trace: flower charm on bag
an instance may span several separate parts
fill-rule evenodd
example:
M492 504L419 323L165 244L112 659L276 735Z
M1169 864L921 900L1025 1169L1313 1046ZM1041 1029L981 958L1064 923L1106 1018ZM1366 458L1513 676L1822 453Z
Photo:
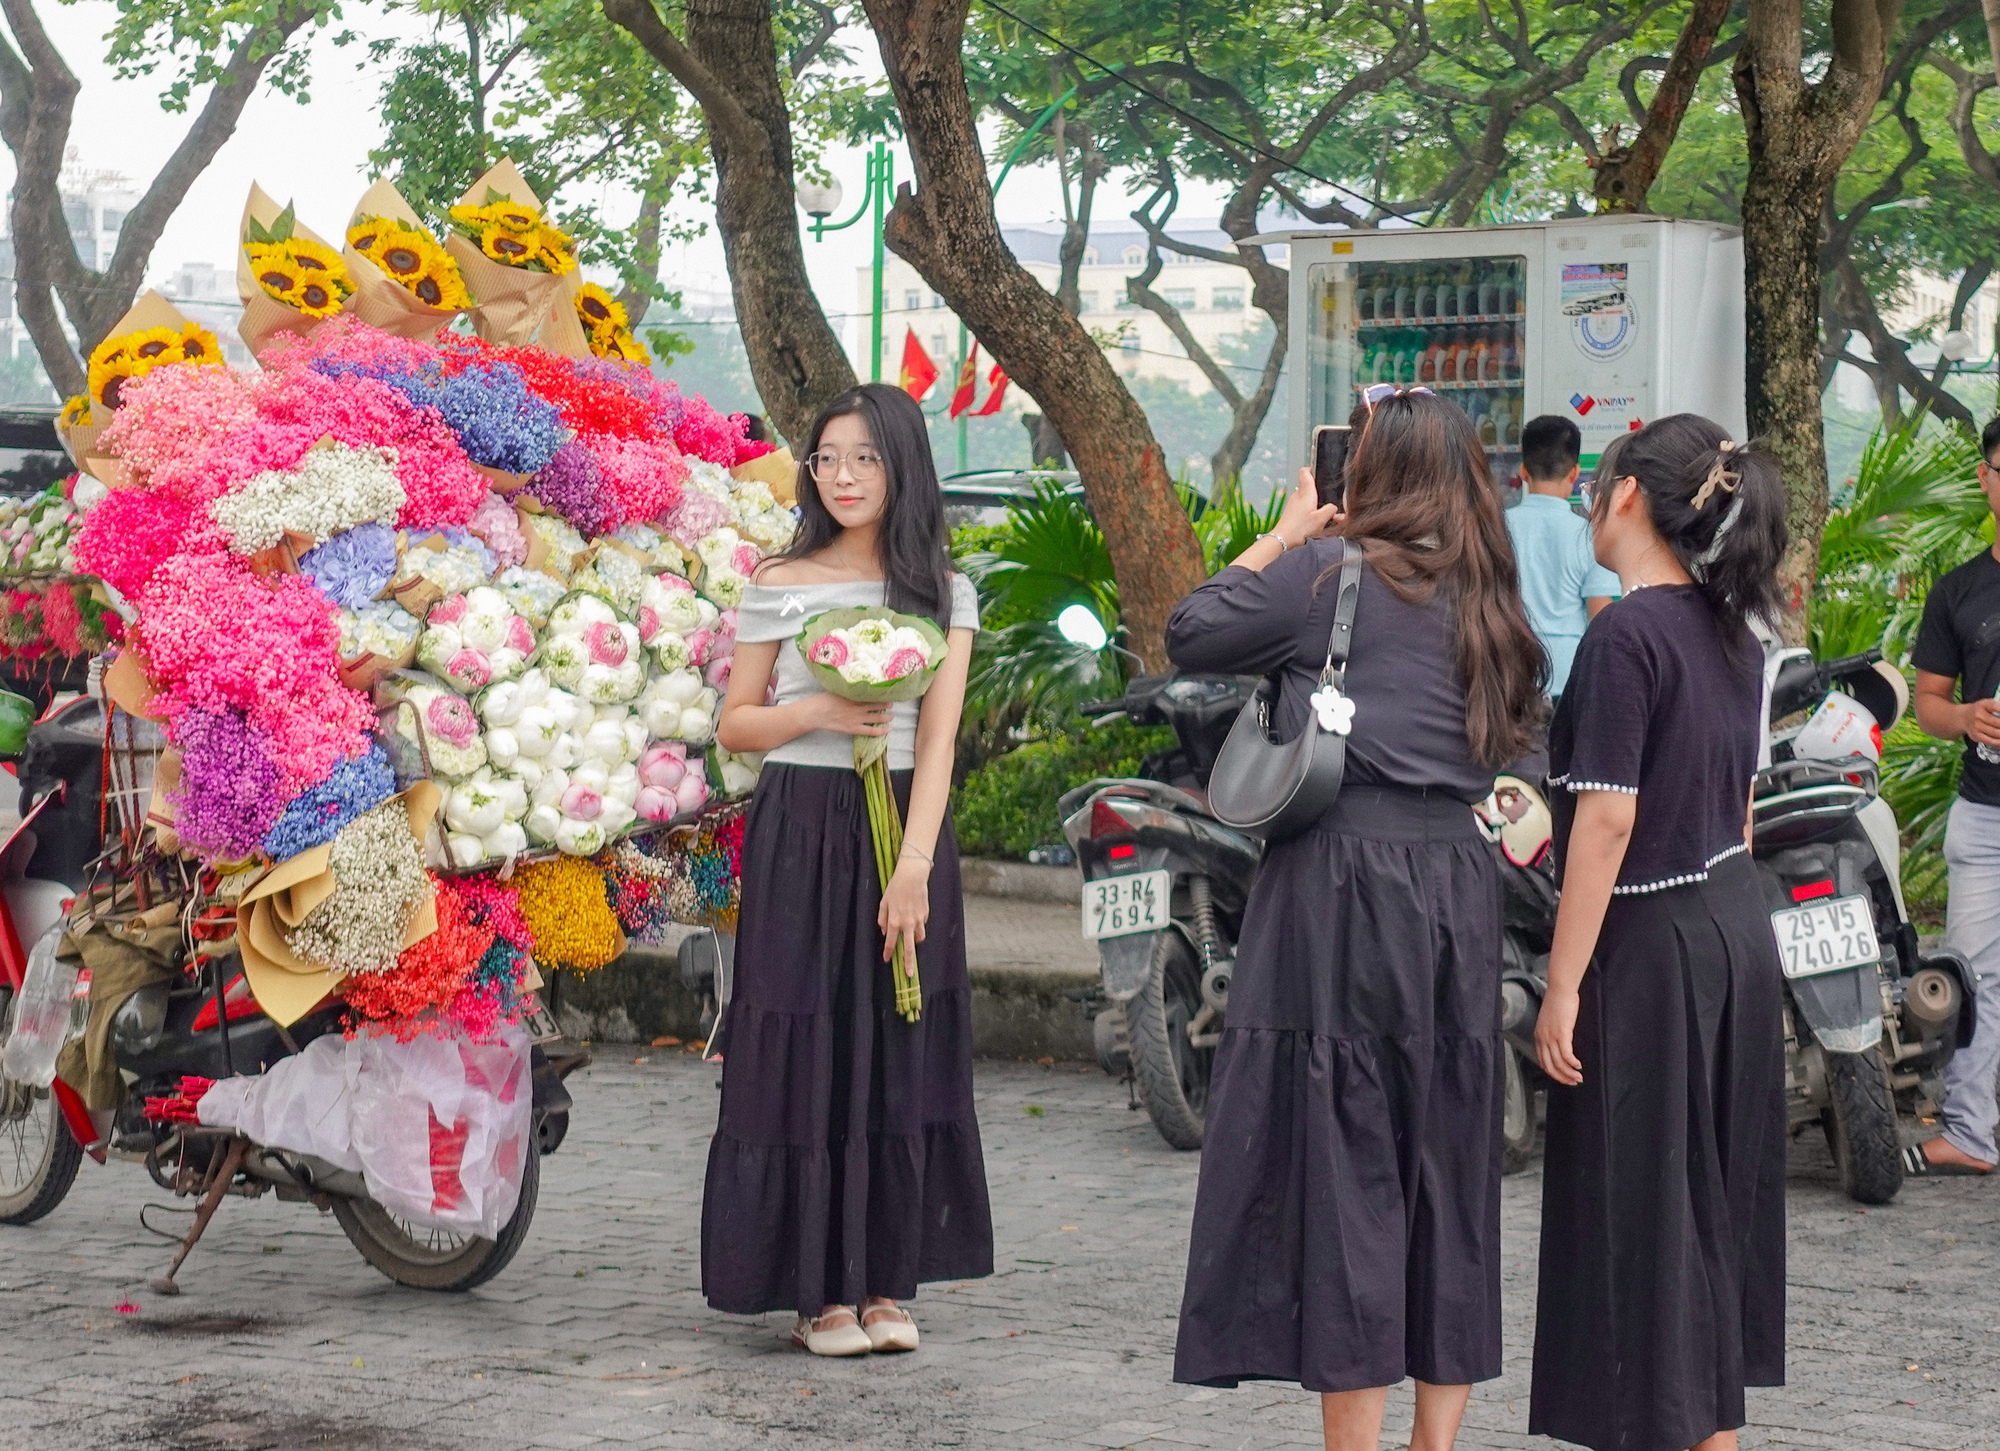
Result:
M1345 736L1350 732L1355 706L1351 698L1345 697L1333 684L1324 684L1309 697L1309 704L1315 713L1320 730Z

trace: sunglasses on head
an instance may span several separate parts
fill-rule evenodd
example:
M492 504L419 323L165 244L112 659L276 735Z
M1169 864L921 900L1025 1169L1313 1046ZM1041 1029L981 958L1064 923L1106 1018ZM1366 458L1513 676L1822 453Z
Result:
M1421 386L1404 387L1390 383L1376 383L1362 390L1361 397L1363 404L1370 412L1380 403L1392 397L1403 395L1435 396L1434 390Z

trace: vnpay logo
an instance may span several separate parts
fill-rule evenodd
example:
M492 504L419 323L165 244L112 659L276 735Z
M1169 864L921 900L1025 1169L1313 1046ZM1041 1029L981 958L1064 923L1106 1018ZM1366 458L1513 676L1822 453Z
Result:
M1600 406L1615 410L1625 410L1633 406L1636 401L1633 395L1615 396L1593 396L1573 393L1569 401L1571 408L1580 416L1586 416L1596 408Z

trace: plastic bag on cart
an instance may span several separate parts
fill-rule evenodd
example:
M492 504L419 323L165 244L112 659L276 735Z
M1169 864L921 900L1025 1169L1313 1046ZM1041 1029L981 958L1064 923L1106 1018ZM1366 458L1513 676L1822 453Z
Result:
M362 1062L354 1044L333 1033L314 1039L298 1054L279 1060L261 1075L219 1079L200 1096L197 1112L204 1126L232 1128L262 1146L312 1154L350 1172L364 1167L352 1144L352 1111Z
M512 1216L518 1201L527 1152L532 1152L530 1039L517 1024L502 1029L499 1041L490 1044L426 1037L403 1043L387 1036L358 1039L351 1044L362 1064L353 1099L352 1139L370 1195L383 1208L417 1224L493 1239Z

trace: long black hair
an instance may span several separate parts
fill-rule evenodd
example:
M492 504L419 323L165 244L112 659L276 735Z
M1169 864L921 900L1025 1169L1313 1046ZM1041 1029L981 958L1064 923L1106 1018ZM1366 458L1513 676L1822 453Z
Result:
M800 559L825 549L843 530L822 502L810 465L828 422L841 416L860 415L884 463L887 485L885 506L877 536L878 559L886 585L885 602L890 609L927 616L946 629L950 616L950 554L943 500L924 417L918 405L899 387L882 383L863 383L845 391L828 403L813 423L799 460L796 493L801 515L800 527L781 558Z
M1534 745L1549 668L1546 654L1532 631L1521 597L1516 561L1488 461L1470 421L1460 409L1432 395L1400 393L1371 408L1356 409L1343 535L1357 542L1384 583L1405 602L1420 602L1444 588L1454 608L1456 661L1465 692L1467 740L1476 761L1497 768L1528 753ZM1320 579L1328 582L1338 571L1330 568Z
M1760 440L1736 444L1715 421L1687 412L1663 418L1613 440L1601 455L1593 484L1593 518L1601 518L1618 479L1636 478L1654 527L1708 601L1728 639L1739 637L1749 617L1776 618L1781 598L1776 571L1788 545L1785 494L1780 466Z

